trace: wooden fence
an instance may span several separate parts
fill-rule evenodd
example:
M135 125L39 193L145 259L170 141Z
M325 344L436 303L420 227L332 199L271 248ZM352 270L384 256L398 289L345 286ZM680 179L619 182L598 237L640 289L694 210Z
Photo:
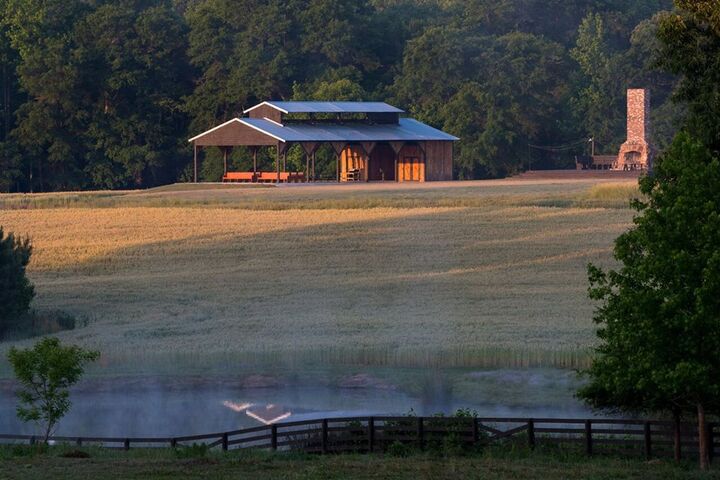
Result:
M423 449L441 445L448 438L461 445L486 444L501 442L523 443L532 449L539 445L577 444L588 455L619 452L647 457L673 456L677 444L684 455L697 455L697 426L689 423L675 424L669 421L605 419L532 419L510 418L405 417L353 417L295 421L212 434L173 437L136 437L124 438L51 436L53 442L127 449L134 447L177 447L200 443L224 450L240 448L254 448L278 450L300 450L317 453L385 451L391 444L399 443ZM709 423L707 431L712 460L720 441L720 424ZM0 443L35 443L41 439L37 436L0 434Z

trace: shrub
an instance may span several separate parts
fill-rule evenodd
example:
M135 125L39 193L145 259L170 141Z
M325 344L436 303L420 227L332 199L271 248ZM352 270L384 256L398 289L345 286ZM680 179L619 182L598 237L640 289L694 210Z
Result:
M17 408L18 417L23 420L36 422L44 429L44 442L46 443L58 422L70 408L69 387L75 384L83 374L85 365L99 357L99 352L85 350L76 346L63 346L57 338L43 338L33 348L25 349L10 348L8 357L20 386L18 393L20 403Z
M175 448L175 454L177 458L184 459L199 458L203 458L207 456L209 449L207 444L201 444L194 443L190 446L183 446Z
M396 457L408 457L412 453L412 449L410 446L403 443L399 441L395 441L387 447L387 452L389 456Z
M17 238L11 233L5 235L1 226L0 228L0 339L2 339L7 331L17 324L18 318L27 312L34 295L34 288L26 276L25 269L29 262L32 250L29 238Z

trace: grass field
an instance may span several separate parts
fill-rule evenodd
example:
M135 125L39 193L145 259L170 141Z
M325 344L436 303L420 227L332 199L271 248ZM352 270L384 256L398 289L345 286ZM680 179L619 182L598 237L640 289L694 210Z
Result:
M720 478L717 472L700 473L691 461L679 466L667 461L655 460L650 462L616 457L597 457L590 459L577 454L558 451L532 453L507 447L489 449L482 453L459 457L441 457L431 454L415 454L402 458L379 455L343 455L319 456L276 454L261 452L231 452L226 454L214 453L198 458L178 458L178 454L172 450L132 450L128 452L93 449L82 449L91 454L90 458L63 458L62 454L74 449L65 447L55 448L43 455L29 455L26 450L0 446L0 477L18 479L52 478L57 479L94 478L155 479L212 478L216 479L231 478L260 479L276 478L289 479L455 479L460 478L489 480L580 479L606 480L625 479L672 480L706 480Z
M167 361L298 356L329 361L385 365L506 366L539 365L573 367L584 364L595 337L585 271L588 262L610 265L613 239L630 225L633 213L626 205L638 193L634 183L593 181L502 181L413 185L290 186L282 188L250 188L234 186L177 186L146 191L0 196L0 224L7 230L32 237L35 248L29 271L37 291L35 309L61 309L87 320L88 326L61 334L64 339L101 349L106 362Z

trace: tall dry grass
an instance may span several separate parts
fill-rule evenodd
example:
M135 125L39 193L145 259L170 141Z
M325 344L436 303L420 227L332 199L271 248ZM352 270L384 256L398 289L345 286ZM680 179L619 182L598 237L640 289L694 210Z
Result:
M585 271L588 262L610 263L612 240L628 226L633 213L626 208L581 207L582 199L594 195L585 184L405 190L353 191L284 189L202 191L118 194L117 204L66 208L55 205L0 210L0 226L32 237L36 248L29 270L38 292L36 308L59 309L93 319L87 327L62 334L64 338L103 350L107 361L134 358L157 362L178 355L193 363L218 355L244 362L254 359L293 358L356 364L419 366L583 366L594 337ZM124 196L134 197L139 206L123 205ZM178 202L172 206L148 206L148 202ZM372 207L362 208L362 202L372 202ZM273 209L272 204L293 207Z

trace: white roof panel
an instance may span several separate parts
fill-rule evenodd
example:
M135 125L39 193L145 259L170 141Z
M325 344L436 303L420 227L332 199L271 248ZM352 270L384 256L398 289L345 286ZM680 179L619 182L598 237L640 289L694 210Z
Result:
M404 111L383 102L365 102L335 101L331 102L327 101L267 101L243 111L246 113L263 105L268 105L284 113L404 113Z
M247 118L241 118L241 122L255 129L284 142L326 142L399 141L453 141L460 140L456 137L448 134L416 120L408 118L401 118L398 124L363 124L359 123L331 124L317 123L313 124L293 123L281 125L265 119Z

